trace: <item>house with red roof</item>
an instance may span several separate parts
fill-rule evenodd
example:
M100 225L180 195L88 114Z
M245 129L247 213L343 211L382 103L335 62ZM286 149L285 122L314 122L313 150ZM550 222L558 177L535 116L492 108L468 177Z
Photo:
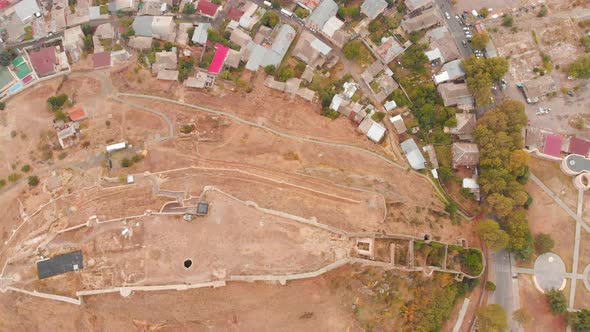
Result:
M244 15L244 12L236 8L232 8L234 7L230 8L226 16L227 19L239 22L241 17Z
M211 63L208 69L208 73L211 75L217 75L221 72L223 68L229 52L229 47L223 45L218 43L215 44L216 51Z
M586 157L588 157L590 150L590 141L579 138L574 136L569 139L569 142L567 152L570 154L577 154Z
M111 65L111 53L109 52L102 52L98 53L94 53L93 56L93 63L94 69L99 69L112 66Z
M212 18L212 19L216 17L221 8L220 6L209 1L205 0L199 0L198 4L196 9L198 13L205 17Z
M57 72L57 65L59 64L57 56L57 51L55 46L50 46L52 47L47 47L34 51L29 52L29 57L34 68L38 76L47 76L53 74Z
M80 121L88 117L87 116L81 105L78 105L71 109L67 111L69 118L73 121Z
M548 134L545 139L545 145L544 143L543 153L557 158L561 157L561 149L563 141L563 137L559 135L552 134Z

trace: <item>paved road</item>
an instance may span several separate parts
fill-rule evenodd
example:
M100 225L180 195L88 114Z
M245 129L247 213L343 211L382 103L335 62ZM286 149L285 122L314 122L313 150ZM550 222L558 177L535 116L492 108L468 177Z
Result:
M459 332L466 314L470 302L469 298L465 298L459 314L459 316L453 328L452 332Z
M453 36L456 44L463 58L467 58L472 54L472 50L469 46L465 47L462 45L462 41L466 40L464 31L462 26L455 17L455 15L459 15L462 13L457 12L453 7L450 0L435 0L435 4L444 21L450 32ZM451 15L451 19L447 20L445 16L445 12L447 12Z
M512 319L512 314L518 305L515 305L516 296L514 291L516 279L512 279L513 271L512 260L509 253L503 250L490 255L490 269L491 279L496 285L496 289L488 300L489 303L496 304L500 304L506 311L508 318L508 323L512 331L518 331L518 327Z

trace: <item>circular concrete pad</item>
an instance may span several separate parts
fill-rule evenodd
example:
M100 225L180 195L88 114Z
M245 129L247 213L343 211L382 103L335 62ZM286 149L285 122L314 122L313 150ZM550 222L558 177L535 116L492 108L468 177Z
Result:
M553 289L561 290L565 285L565 265L562 259L558 255L551 253L546 253L537 258L534 265L534 273L535 281L539 288L545 291Z

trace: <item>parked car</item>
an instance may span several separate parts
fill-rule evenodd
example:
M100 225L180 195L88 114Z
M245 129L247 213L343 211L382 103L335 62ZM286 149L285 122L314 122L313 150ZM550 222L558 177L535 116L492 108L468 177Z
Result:
M465 40L462 41L463 47L467 47L467 41Z
M449 13L447 12L445 12L445 16L448 21L451 17Z
M567 95L573 97L575 96L574 92L570 90L570 91L567 92Z

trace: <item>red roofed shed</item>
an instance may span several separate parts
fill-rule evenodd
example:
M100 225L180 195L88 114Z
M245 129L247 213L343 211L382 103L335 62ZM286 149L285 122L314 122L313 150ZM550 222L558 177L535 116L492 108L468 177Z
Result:
M206 0L200 0L197 6L197 10L200 14L213 18L217 15L217 12L219 8L219 5L218 5Z
M0 9L3 9L9 6L10 6L10 2L6 1L7 0L3 0L1 1L0 2Z
M86 118L88 116L87 115L83 109L82 106L78 105L73 108L69 110L68 111L68 115L72 121L79 121Z
M221 44L218 43L215 45L216 51L208 70L210 74L218 74L220 73L222 69L228 53L230 48Z
M239 21L242 16L243 16L244 12L232 7L228 12L226 16L226 18L234 21Z
M58 63L55 46L43 48L39 50L30 52L29 55L32 64L35 70L39 76L44 76L49 75L55 73L56 69L55 67Z
M571 137L569 142L569 146L568 151L571 154L576 154L581 155L585 157L587 157L589 152L590 152L590 142L586 140L579 138L575 137Z
M546 136L543 153L549 155L556 157L560 157L561 155L561 148L563 140L563 137L562 137L558 135L550 134Z

